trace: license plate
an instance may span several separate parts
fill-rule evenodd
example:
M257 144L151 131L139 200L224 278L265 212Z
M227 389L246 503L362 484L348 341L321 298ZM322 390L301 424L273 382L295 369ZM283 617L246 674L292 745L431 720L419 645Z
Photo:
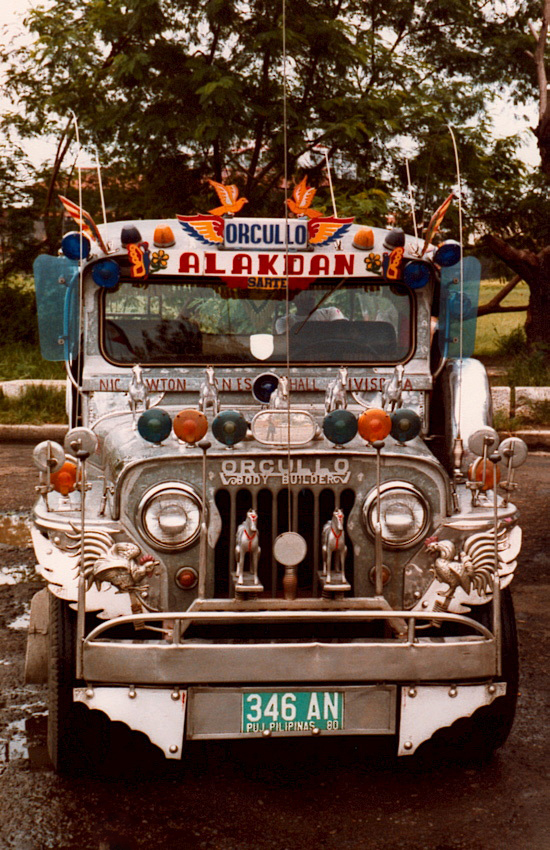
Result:
M316 728L327 731L344 730L344 694L340 691L258 691L242 694L242 712L241 731L246 734L266 731L277 732L307 732Z

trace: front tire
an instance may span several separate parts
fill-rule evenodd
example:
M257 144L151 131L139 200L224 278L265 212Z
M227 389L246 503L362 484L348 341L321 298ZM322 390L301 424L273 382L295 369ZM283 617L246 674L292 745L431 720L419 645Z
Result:
M48 729L47 734L48 752L54 768L58 773L76 775L89 772L104 755L107 742L108 726L107 718L100 712L92 712L84 706L73 701L73 687L84 684L76 681L76 612L71 609L69 603L50 593L48 700Z

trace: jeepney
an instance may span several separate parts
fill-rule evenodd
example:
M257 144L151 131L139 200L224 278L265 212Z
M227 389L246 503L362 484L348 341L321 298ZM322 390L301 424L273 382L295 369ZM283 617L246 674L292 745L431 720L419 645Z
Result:
M394 736L398 755L411 755L437 732L463 719L456 745L490 752L505 741L513 720L517 690L517 645L510 589L522 538L513 497L515 469L527 456L520 439L500 440L492 425L491 397L485 368L472 357L480 266L453 242L427 247L400 231L366 227L338 217L263 219L217 215L180 216L166 221L126 221L94 227L80 210L82 229L65 235L59 257L39 256L35 274L43 356L66 362L69 429L63 446L46 440L33 451L40 477L32 533L39 571L48 588L33 605L28 678L49 683L49 750L56 770L76 770L94 752L109 717L145 734L170 759L182 759L194 740L292 736ZM39 663L39 643L48 632L48 659Z

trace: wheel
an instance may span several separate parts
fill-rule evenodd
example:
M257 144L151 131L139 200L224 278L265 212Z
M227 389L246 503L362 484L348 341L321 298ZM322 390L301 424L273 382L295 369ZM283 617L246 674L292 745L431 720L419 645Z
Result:
M507 683L506 695L498 698L488 707L479 711L470 719L474 727L474 735L477 744L488 756L505 743L512 728L516 710L519 680L519 666L518 643L514 608L510 587L501 590L502 660L502 676L498 679ZM477 619L481 624L491 628L492 624L492 603L481 608Z
M488 761L497 749L506 742L513 724L517 701L519 674L518 665L518 643L513 603L509 587L501 591L502 653L502 674L498 680L507 682L506 694L496 699L488 706L478 709L472 716L458 719L451 726L438 730L431 739L423 743L417 752L417 761L432 768L434 763L465 764L479 765ZM492 602L478 608L473 608L469 616L492 630Z
M76 614L66 602L50 593L48 698L48 721L47 738L49 755L55 770L60 773L75 775L88 772L97 766L105 754L108 737L108 720L102 713L90 710L80 704L75 704L73 700L73 688L78 684L75 674L76 626Z

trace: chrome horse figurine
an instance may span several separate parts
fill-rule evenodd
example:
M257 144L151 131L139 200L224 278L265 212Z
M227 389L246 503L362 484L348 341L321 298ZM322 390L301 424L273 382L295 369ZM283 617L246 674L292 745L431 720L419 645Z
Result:
M132 367L132 375L128 390L129 403L133 419L132 429L137 430L137 424L136 417L140 406L144 412L149 406L149 391L143 379L143 371L140 365L137 364Z
M348 371L346 367L340 367L338 376L328 385L325 396L325 415L337 409L347 409L347 398L346 394L348 381Z
M287 409L289 400L289 382L287 376L282 375L279 379L279 382L277 387L270 396L269 407L271 409Z
M258 577L258 565L261 552L259 544L259 536L257 524L258 516L254 508L249 508L245 519L237 528L235 544L236 582L235 588L237 592L251 592L256 593L264 591ZM248 575L245 577L245 562L248 555Z
M345 518L343 512L340 508L336 508L333 513L332 518L325 523L322 532L322 551L323 569L322 573L323 585L323 596L332 593L342 593L352 589L345 576L345 561L347 553L344 525Z
M217 388L217 382L213 366L207 366L204 371L205 373L205 379L202 383L200 388L199 395L198 407L201 412L205 413L207 407L211 407L214 416L218 415L220 408L219 396Z

